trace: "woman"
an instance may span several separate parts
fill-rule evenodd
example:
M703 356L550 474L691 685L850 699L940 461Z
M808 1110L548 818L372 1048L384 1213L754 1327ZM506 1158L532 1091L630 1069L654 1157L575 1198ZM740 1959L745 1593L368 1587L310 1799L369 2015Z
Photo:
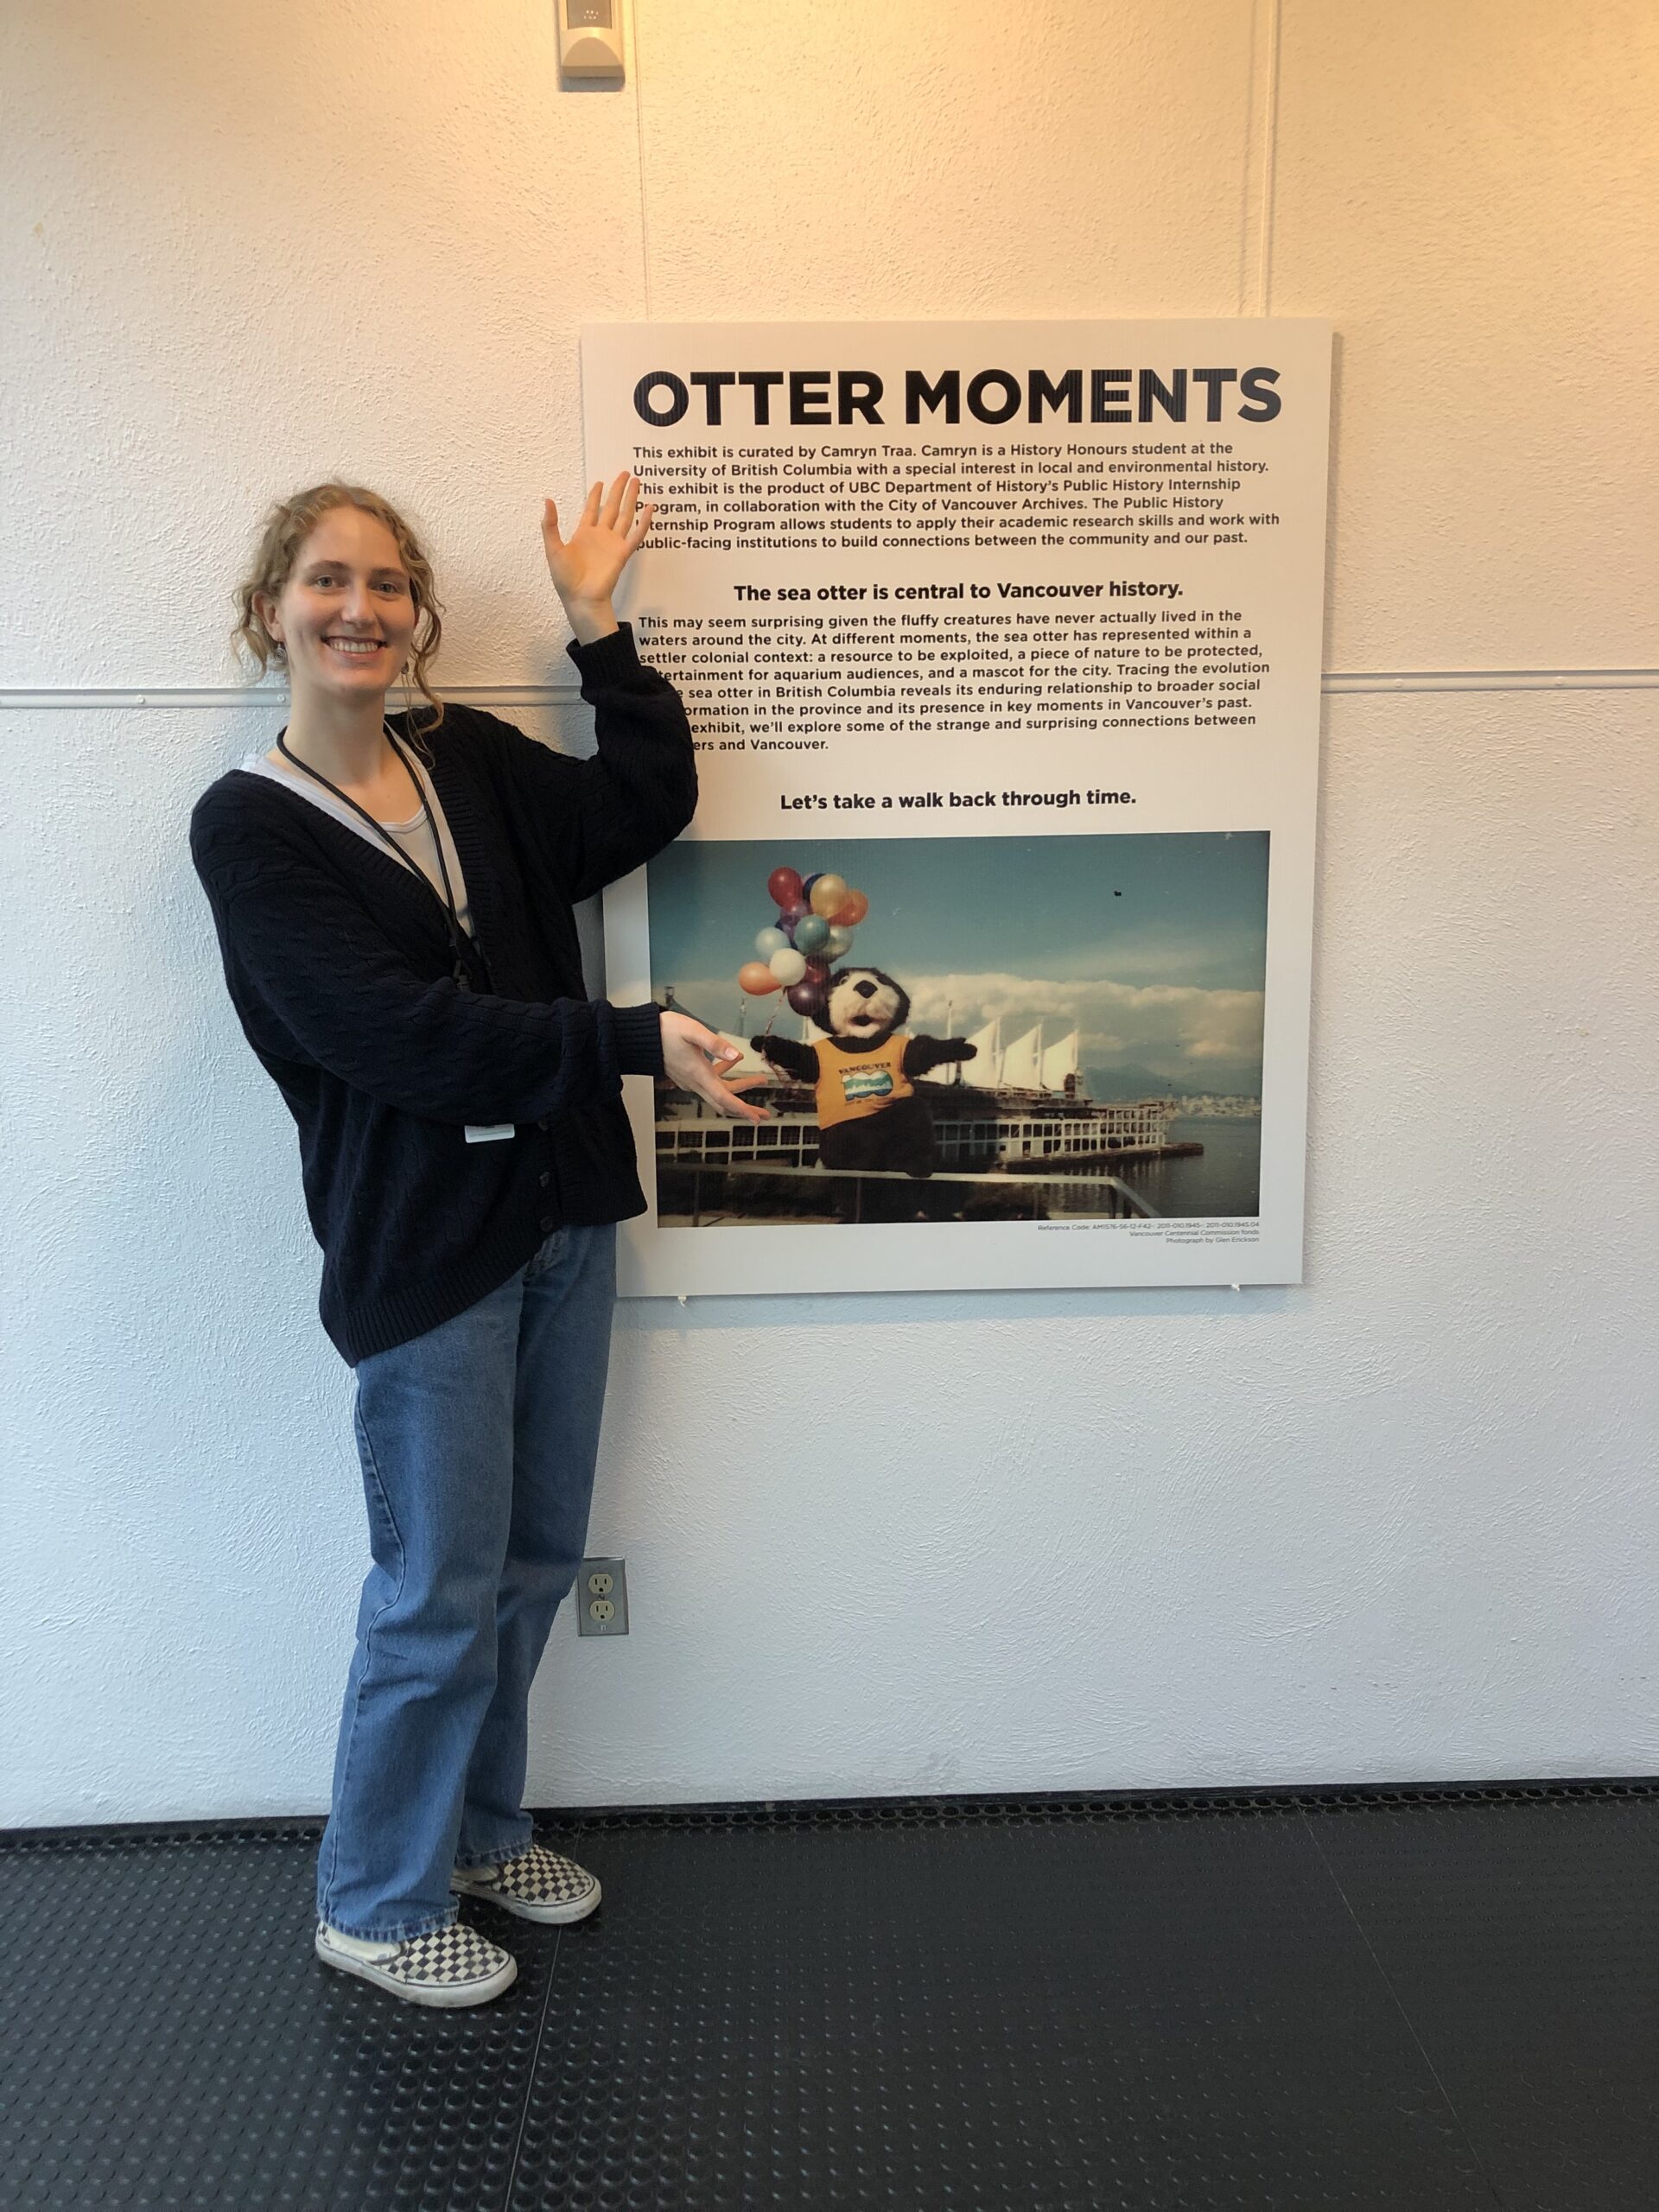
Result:
M528 1694L556 1607L572 1584L585 1541L610 1334L615 1222L644 1210L620 1078L664 1072L728 1116L766 1118L720 1077L737 1051L683 1014L587 998L572 906L660 851L690 821L696 794L692 742L678 695L639 658L611 594L652 518L631 476L592 490L568 541L546 500L543 538L597 734L591 760L556 754L488 714L439 702L428 678L441 627L430 566L406 522L375 493L332 482L274 509L239 602L238 637L257 663L286 668L291 706L276 746L218 779L192 811L191 855L211 904L228 988L244 1032L296 1120L308 1211L323 1254L321 1316L355 1376L354 1421L372 1538L317 1872L317 1956L410 2000L448 2007L486 2001L515 1979L512 1955L457 1921L456 1889L542 1923L583 1918L600 1901L594 1877L535 1840L523 1805ZM405 671L424 705L387 717L386 693Z

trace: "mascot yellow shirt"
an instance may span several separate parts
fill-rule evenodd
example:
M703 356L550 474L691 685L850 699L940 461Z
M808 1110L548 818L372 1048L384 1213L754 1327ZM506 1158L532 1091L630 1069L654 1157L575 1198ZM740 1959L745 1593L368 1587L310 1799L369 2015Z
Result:
M903 1058L910 1036L899 1033L867 1051L851 1053L827 1042L817 1047L820 1071L816 1087L817 1113L821 1130L848 1121L871 1117L898 1101L913 1096L913 1086L903 1071Z

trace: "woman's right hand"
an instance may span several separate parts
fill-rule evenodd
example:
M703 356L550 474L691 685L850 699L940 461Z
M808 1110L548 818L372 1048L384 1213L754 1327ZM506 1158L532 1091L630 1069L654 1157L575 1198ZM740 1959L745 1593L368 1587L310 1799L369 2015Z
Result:
M772 1118L767 1109L750 1104L738 1094L769 1079L763 1076L749 1076L731 1083L723 1079L721 1071L741 1057L741 1050L702 1024L678 1011L664 1011L660 1018L664 1071L677 1086L702 1096L721 1116L759 1122Z

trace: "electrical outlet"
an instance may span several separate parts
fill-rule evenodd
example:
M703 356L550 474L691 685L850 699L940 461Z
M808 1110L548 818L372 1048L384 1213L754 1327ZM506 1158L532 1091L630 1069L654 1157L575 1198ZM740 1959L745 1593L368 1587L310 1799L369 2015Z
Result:
M578 1633L582 1637L627 1635L628 1614L625 1562L620 1559L586 1559L581 1562L575 1588L578 1603Z

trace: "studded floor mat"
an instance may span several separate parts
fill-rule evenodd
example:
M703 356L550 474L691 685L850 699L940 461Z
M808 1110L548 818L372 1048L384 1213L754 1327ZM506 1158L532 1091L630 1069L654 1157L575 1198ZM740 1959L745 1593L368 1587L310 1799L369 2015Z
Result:
M469 1897L462 1914L518 1957L517 1985L476 2011L429 2013L327 1969L311 1953L315 1826L13 1835L0 1848L0 2199L10 2212L213 2207L232 2212L830 2212L837 2207L982 2212L1222 2209L1653 2212L1659 2190L1659 1783L1233 1796L940 1801L549 1816L538 1832L599 1875L606 1901L579 1927L542 1929Z

